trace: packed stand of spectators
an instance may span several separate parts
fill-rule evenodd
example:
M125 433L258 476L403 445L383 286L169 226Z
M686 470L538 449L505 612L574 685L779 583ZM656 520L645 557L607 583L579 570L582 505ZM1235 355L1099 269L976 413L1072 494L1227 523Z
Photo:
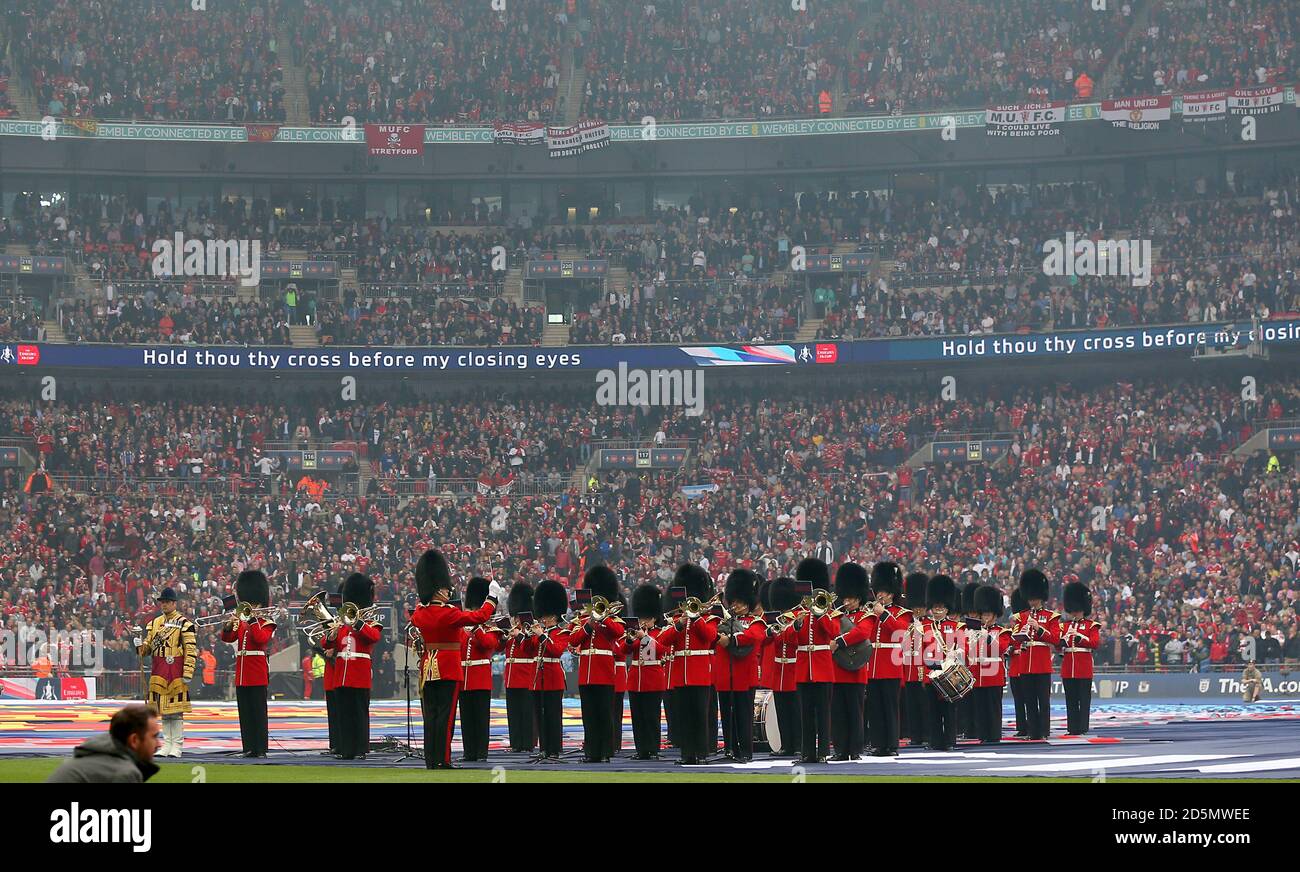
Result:
M0 344L6 344L17 341L42 341L44 337L43 321L37 308L31 300L17 300L10 303L0 304Z
M565 19L561 4L526 1L509 3L504 12L496 12L489 3L467 3L448 0L414 0L408 3L359 5L341 0L304 0L302 14L294 28L294 59L304 68L312 122L335 123L348 116L358 122L466 123L552 121Z
M189 3L165 3L154 0L16 0L6 9L17 67L25 72L35 91L39 112L53 116L145 121L276 122L285 120L282 74L277 37L280 18L279 0L241 0L209 3L207 8L195 11Z
M1151 0L1148 26L1138 34L1118 61L1115 97L1194 92L1224 88L1245 88L1273 84L1293 84L1300 75L1300 50L1296 49L1300 33L1300 6L1287 0Z
M60 313L60 321L67 341L77 343L230 345L290 345L289 323L281 306L271 302L243 300L213 300L186 295L175 285L170 285L162 298L151 287L139 295L96 302L64 303Z
M704 415L693 419L677 410L594 410L585 394L458 400L336 409L244 404L217 395L204 404L104 398L63 400L55 407L19 398L4 402L3 419L10 433L50 437L45 461L56 470L94 465L147 470L189 453L259 475L251 461L265 441L298 432L379 445L372 455L386 476L436 462L442 470L469 471L492 458L508 467L517 447L527 456L520 465L573 463L573 448L594 438L693 439L699 469L719 489L695 498L684 497L674 474L614 474L597 481L592 493L450 499L435 495L404 502L348 496L321 499L301 490L212 495L185 488L152 495L131 488L95 495L66 492L24 497L8 475L0 507L0 620L74 629L93 626L120 640L162 586L177 587L191 612L219 613L218 600L240 569L259 566L271 576L277 602L303 598L355 568L375 576L381 600L405 597L415 557L428 545L448 547L461 580L475 573L503 579L553 577L572 585L591 561L605 560L624 570L626 583L668 579L681 559L699 560L718 579L742 563L773 577L813 552L831 561L894 559L905 565L1008 586L1024 566L1041 564L1058 585L1074 577L1091 584L1104 639L1100 662L1191 668L1236 659L1242 637L1254 636L1259 660L1297 659L1296 566L1300 556L1297 472L1227 453L1269 420L1300 416L1300 383L1269 380L1257 402L1244 404L1233 378L985 387L957 403L938 403L929 389L823 384L798 391L745 387L710 400ZM1011 433L1012 450L1004 463L907 468L899 459L936 430Z
M320 325L320 340L323 345L396 346L426 346L457 345L466 346L537 345L541 343L544 321L543 309L533 306L519 306L500 297L487 301L468 299L426 299L413 301L405 298L352 298L351 292L342 305L326 304L319 309Z
M11 86L11 72L8 64L0 59L0 119L16 117L18 113L9 90Z
M845 61L843 25L855 15L855 4L846 0L809 3L807 10L793 11L788 4L764 4L738 0L656 0L650 3L591 0L583 4L578 57L586 71L583 116L638 125L646 114L659 120L812 116L821 113L821 95L826 91L828 101Z
M981 108L988 105L1086 98L1075 85L1081 75L1099 81L1109 59L1122 45L1133 11L1132 0L1110 3L1106 11L1095 11L1090 4L1066 0L886 0L870 27L859 33L846 78L847 112L899 114L941 108Z

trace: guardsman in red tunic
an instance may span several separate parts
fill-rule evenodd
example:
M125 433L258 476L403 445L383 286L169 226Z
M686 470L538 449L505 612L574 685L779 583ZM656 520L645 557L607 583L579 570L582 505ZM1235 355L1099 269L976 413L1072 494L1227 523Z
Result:
M338 737L337 714L335 699L335 692L337 688L336 669L336 654L333 648L327 648L322 644L320 650L326 662L323 678L323 684L326 704L328 733L328 748L323 754L332 756L338 753ZM342 595L343 587L341 582L337 593L328 597L330 607L336 611L343 603Z
M865 743L864 710L867 677L866 663L856 670L845 668L835 661L832 650L833 679L831 713L831 729L836 761L856 760L863 754ZM874 624L864 606L869 590L868 574L860 564L849 562L841 565L836 572L835 592L840 602L837 608L844 613L833 620L838 623L838 634L832 643L833 650L860 644L870 640Z
M796 653L796 678L800 704L802 742L801 763L824 763L830 754L830 705L833 676L832 642L839 633L838 621L826 613L816 617L802 604L797 611L793 629L797 640ZM818 590L829 592L831 588L829 568L823 560L809 557L802 560L796 568L796 584L803 583L800 589L806 597Z
M720 622L717 653L714 663L714 685L718 693L719 713L727 756L739 762L749 762L753 755L753 725L755 690L759 681L760 650L767 637L767 625L761 614L752 614L758 605L758 576L749 569L735 569L728 575L724 595L731 614Z
M1029 740L1044 740L1050 735L1050 698L1053 649L1061 640L1060 614L1043 607L1048 595L1048 579L1039 569L1031 568L1021 574L1019 587L1028 605L1027 609L1014 616L1012 632L1017 645L1025 651L1023 686L1025 695L1028 736Z
M615 757L621 753L623 744L624 701L628 685L628 631L626 617L622 617L625 632L615 642L615 675L613 693L611 743L609 747ZM621 605L620 616L628 615L626 599L620 591L617 602Z
M335 690L336 722L339 760L364 759L369 748L369 708L373 669L371 657L374 648L381 638L382 627L377 621L357 619L356 624L345 622L340 614L337 626L331 629L323 639L323 645L335 654ZM362 573L354 573L345 580L343 588L344 610L350 602L360 611L373 606L374 582Z
M537 639L531 634L533 589L532 585L520 580L511 587L507 600L510 624L505 643L505 661L503 679L506 701L510 751L531 752L536 748L537 740L534 705L532 696L534 682Z
M493 678L491 665L493 653L503 646L504 634L494 623L486 622L479 625L465 628L462 655L463 678L459 698L463 755L462 762L486 761L487 757L490 732L490 710ZM489 585L488 579L473 576L468 583L464 595L464 607L471 612L480 608L485 600Z
M1008 663L1008 685L1011 691L1015 713L1016 729L1013 735L1017 738L1024 738L1028 736L1025 696L1023 684L1024 665L1027 658L1027 651L1020 647L1013 636ZM1010 594L1010 609L1013 617L1026 609L1028 605L1021 591L1017 588Z
M981 624L981 629L968 634L972 641L968 664L975 683L971 694L973 701L973 736L985 744L998 744L1001 740L1002 698L1006 672L1004 659L1013 646L1010 629L997 624L1004 611L1003 593L992 585L979 585L974 595L974 605Z
M641 584L633 591L632 610L637 622L635 629L631 632L628 645L631 656L627 681L635 750L634 759L641 760L659 759L661 737L660 730L660 711L662 695L666 687L666 673L662 655L663 647L659 640L664 630L658 625L662 617L662 595L654 584Z
M800 602L795 580L788 577L780 577L773 581L769 591L771 609L775 616L769 623L768 648L772 654L770 670L765 668L764 681L772 691L781 741L780 756L796 756L802 752L802 726L796 679L798 639L792 623L778 627L777 618L796 609Z
M539 732L540 763L559 764L563 737L563 697L566 681L561 659L570 642L570 627L560 626L559 619L568 609L568 595L564 586L548 578L540 582L534 592L533 607L538 620L533 624L532 631L536 644L534 688L533 695Z
M1091 594L1088 586L1080 582L1069 582L1063 590L1064 609L1069 617L1061 621L1060 649L1062 653L1061 672L1067 706L1067 730L1070 735L1082 735L1088 733L1090 722L1090 707L1094 652L1100 644L1100 625L1091 619Z
M940 669L951 657L964 657L961 650L964 643L958 621L949 614L955 614L959 604L960 594L952 578L943 574L937 574L929 579L926 601L929 614L924 620L923 659L928 670ZM943 697L930 682L930 716L931 732L929 748L936 751L951 751L957 739L957 706Z
M708 700L713 681L712 671L714 651L718 634L718 619L706 611L699 614L688 614L683 610L660 636L661 641L673 645L674 654L669 676L669 684L675 695L673 716L676 721L677 744L683 756L677 765L697 765L703 763L711 747L716 748L716 736L710 743L708 735ZM687 597L697 598L703 604L712 600L714 595L713 581L703 569L693 564L682 564L674 577L675 586L684 587Z
M872 587L875 598L870 608L874 622L872 637L873 646L868 665L866 717L872 756L897 756L899 743L899 700L903 675L902 646L912 619L912 612L894 601L902 594L903 574L897 563L882 560L872 567Z
M914 572L906 574L904 588L904 604L912 613L912 621L903 639L901 653L903 673L903 684L900 726L900 734L908 738L910 747L918 747L927 744L929 740L929 719L928 674L923 661L923 634L922 620L927 616L926 599L926 590L929 578L925 572Z
M277 624L265 618L255 617L248 621L233 619L222 628L221 640L235 645L235 687L244 757L267 757L269 745L269 728L267 710L267 691L269 672L266 650ZM255 609L269 606L269 584L265 574L256 570L246 570L237 577L235 587L237 601L250 603Z
M578 679L584 734L584 761L590 763L607 763L612 756L613 706L616 648L626 631L622 619L612 614L603 617L585 616L580 618L570 636L570 644L578 654ZM590 591L593 598L600 597L612 606L618 599L618 578L607 565L597 565L588 569L584 576L584 589Z
M496 582L490 582L486 602L476 611L466 611L450 604L452 585L449 568L444 557L437 550L428 550L418 560L415 573L416 586L421 604L412 613L411 622L420 632L426 652L422 667L421 684L424 718L425 762L428 769L457 769L451 761L451 747L457 698L463 678L461 628L482 624L491 619L502 591Z

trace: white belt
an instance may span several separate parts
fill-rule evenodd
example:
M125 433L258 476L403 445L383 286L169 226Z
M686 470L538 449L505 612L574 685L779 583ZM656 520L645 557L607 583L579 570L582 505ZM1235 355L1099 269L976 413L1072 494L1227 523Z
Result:
M491 665L491 659L483 659L481 660L476 660L464 661L462 665L465 667L478 666Z
M1091 653L1093 649L1074 647L1068 647L1063 650L1067 653Z
M774 658L774 663L781 664L792 664L797 663L797 658Z
M804 652L829 651L832 650L831 645L807 645L805 646L798 646L797 651Z
M589 656L597 654L613 656L614 652L612 650L592 648L594 649L586 649L578 651L579 656Z
M343 652L336 655L337 659L344 660L364 659L367 660L371 659L371 655L368 653L354 652Z
M1049 647L1048 643L1039 641L1029 641L1023 644L1026 647Z
M636 667L655 666L661 665L661 661L657 660L648 660L644 661L634 661L631 665Z
M505 662L508 664L531 664L535 662L535 658L507 658Z
M683 650L675 652L673 656L689 656L708 655L712 655L715 653L710 650Z
M969 662L983 664L995 664L1003 662L1001 657L986 657L984 658L974 658Z
M261 656L265 657L265 651L259 650L241 650L236 652L236 656Z
M902 647L901 643L873 643L873 648L881 648L885 649L900 648Z
M544 658L539 658L541 663L562 663L562 659L560 658L542 657ZM536 660L533 662L537 662Z

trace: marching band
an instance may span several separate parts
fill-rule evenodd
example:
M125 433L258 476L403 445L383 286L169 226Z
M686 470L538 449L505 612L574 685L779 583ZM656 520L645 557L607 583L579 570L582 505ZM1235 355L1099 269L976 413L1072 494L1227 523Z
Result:
M1073 581L1062 588L1064 615L1047 608L1049 581L1039 569L1025 569L1012 595L1009 627L1004 592L989 584L958 585L946 574L908 573L888 560L867 569L851 561L838 567L832 589L828 564L814 557L801 561L794 577L766 581L749 569L732 570L720 595L707 572L692 563L680 566L666 595L656 584L641 584L632 592L630 615L615 572L603 564L588 569L576 597L557 581L517 582L509 589L505 618L494 618L504 589L496 581L472 577L457 604L449 565L440 552L430 549L418 561L414 575L419 605L409 612L408 643L419 658L419 686L428 769L456 768L450 753L458 702L465 762L488 760L493 656L502 655L510 751L534 754L535 763L557 763L562 756L565 655L575 658L584 739L583 762L607 763L621 751L624 693L631 709L635 760L660 760L665 716L670 718L669 743L680 750L679 766L705 764L718 755L718 729L710 729L712 699L722 731L724 760L752 761L755 746L806 762L898 755L901 739L941 752L955 749L960 735L987 745L1001 742L1003 689L1009 686L1016 701L1017 734L1036 741L1048 738L1053 655L1059 651L1069 736L1088 732L1094 654L1100 640L1087 586ZM371 579L355 572L343 583L335 616L313 596L298 626L333 659L326 675L332 749L341 760L364 759L369 746L371 654L383 633ZM241 573L235 584L237 606L223 620L221 638L235 646L237 697L244 757L267 756L267 647L275 631L266 577L255 570ZM194 660L183 645L185 619L177 619L178 639L159 643L158 627L141 646L174 658L156 670L150 691L182 703L183 687L172 687Z

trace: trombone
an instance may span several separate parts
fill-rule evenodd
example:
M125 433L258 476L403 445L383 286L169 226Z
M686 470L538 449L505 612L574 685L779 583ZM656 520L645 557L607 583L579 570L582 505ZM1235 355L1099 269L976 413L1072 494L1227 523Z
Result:
M690 620L696 620L720 602L721 594L716 594L706 602L702 601L697 597L688 597L681 606L669 613L668 617L685 617Z
M588 603L584 605L578 617L591 619L601 623L608 618L617 616L624 606L619 602L612 603L602 596L595 595Z
M815 617L819 618L828 614L833 618L839 617L844 614L843 610L833 608L837 596L824 589L815 589L810 596L805 596L802 601L802 605Z
M195 627L201 627L222 626L236 621L243 622L248 622L258 618L270 618L282 610L277 607L254 607L250 602L240 601L232 613L202 617L194 620Z
M353 602L343 602L335 618L335 626L342 625L353 626L358 623L373 623L382 625L383 616L381 607L377 604L362 609Z

